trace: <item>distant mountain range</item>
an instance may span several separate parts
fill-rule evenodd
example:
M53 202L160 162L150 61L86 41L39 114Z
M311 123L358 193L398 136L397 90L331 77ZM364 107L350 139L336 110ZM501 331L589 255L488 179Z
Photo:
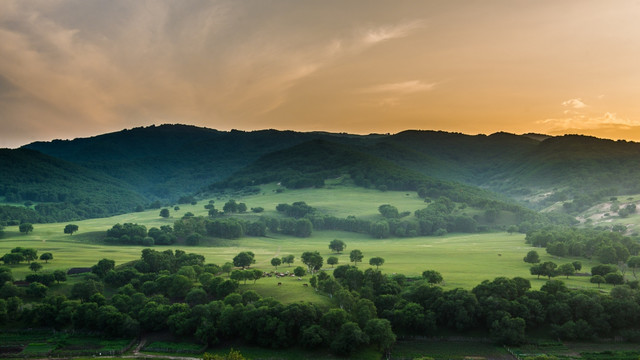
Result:
M437 131L406 131L392 135L356 135L319 132L302 132L267 130L226 132L186 125L164 125L132 129L92 137L66 141L36 142L15 150L0 150L0 196L7 202L67 203L96 209L89 211L76 211L75 217L104 216L133 210L137 206L145 206L154 201L175 202L179 197L229 187L236 189L268 182L279 182L288 187L321 186L323 179L348 174L356 185L383 189L416 190L420 187L439 189L463 188L465 193L490 199L513 199L534 208L544 206L546 201L568 201L587 196L605 196L640 192L640 144L573 135L553 137L537 134L516 135L505 133L475 136ZM542 193L553 195L534 199L532 195Z

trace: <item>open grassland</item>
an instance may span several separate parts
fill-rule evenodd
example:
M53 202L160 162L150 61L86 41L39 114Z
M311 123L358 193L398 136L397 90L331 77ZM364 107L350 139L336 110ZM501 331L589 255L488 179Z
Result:
M359 249L364 253L363 262L357 265L364 269L371 266L367 263L371 257L379 256L385 259L385 263L380 269L386 273L401 273L411 277L420 276L424 270L433 269L443 274L446 289L459 287L470 289L482 281L500 276L512 277L519 276L530 279L534 288L538 288L546 282L529 274L529 265L522 260L528 251L534 249L540 253L542 262L550 260L560 264L577 259L550 257L543 249L532 248L524 243L524 235L501 233L471 234L451 234L439 237L372 239L368 235L335 231L317 231L309 238L298 238L276 234L261 238L247 237L238 240L206 239L202 245L194 247L177 244L170 246L154 246L155 250L179 249L204 255L207 262L221 264L230 261L239 251L253 251L257 262L254 267L269 271L274 269L270 264L271 258L291 254L296 255L296 262L289 268L280 266L279 270L286 271L300 265L299 258L304 251L318 251L325 259L324 270L332 270L326 263L327 256L337 256L340 264L348 263L350 250ZM148 228L169 225L188 211L198 215L205 215L208 198L195 205L181 205L177 212L171 207L171 218L166 219L159 217L159 209L107 218L78 221L79 231L72 236L63 234L65 223L49 224L35 224L33 233L22 235L15 226L5 228L5 236L0 240L0 255L17 246L36 248L38 253L53 252L54 259L43 266L45 271L75 267L89 267L103 258L114 259L117 265L138 259L144 247L106 245L101 241L105 231L115 224L129 222L143 224ZM392 204L402 211L414 211L427 205L413 193L372 190L340 186L309 190L287 190L281 193L275 193L276 185L264 186L260 194L234 198L239 202L245 202L249 208L259 206L264 208L266 214L276 215L275 206L279 203L306 202L320 211L342 217L352 215L374 219L381 218L377 211L379 204ZM279 297L276 278L264 278L254 284L246 283L264 294ZM587 277L574 276L563 280L572 288L596 288ZM332 254L327 245L334 239L342 239L347 245L346 251L340 254ZM20 279L29 273L27 264L11 266L15 276ZM310 287L299 295L290 301L306 300ZM214 198L216 208L220 208L229 197ZM583 272L595 264L585 259L579 259L583 264ZM250 212L239 217L258 217ZM293 277L294 284L302 287ZM607 290L611 285L602 285Z

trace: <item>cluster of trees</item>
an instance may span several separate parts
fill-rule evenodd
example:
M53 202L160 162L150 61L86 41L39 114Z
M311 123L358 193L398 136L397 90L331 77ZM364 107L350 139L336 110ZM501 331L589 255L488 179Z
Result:
M18 264L24 261L31 263L31 261L37 260L38 258L36 249L32 248L16 247L11 250L11 251L0 258L0 262L1 261L8 265L13 265ZM52 254L51 256L50 253L46 253L44 260L48 260L52 258Z
M640 267L640 256L634 256L629 258L627 262L621 262L616 265L601 264L591 268L591 282L598 284L598 288L603 282L617 286L625 283L624 275L628 269L632 269L635 280L627 283L630 287L638 289L639 285L637 278L637 271ZM582 269L582 265L580 261L558 265L550 260L540 264L539 254L534 250L527 253L523 260L528 263L536 264L530 268L531 275L541 276L545 276L550 279L557 276L571 276Z
M171 245L177 240L175 233L170 225L164 225L159 228L153 227L147 231L147 226L131 223L118 224L120 223L114 225L111 229L107 230L105 242L111 244L137 245L150 246L155 244L160 245Z
M525 237L525 241L533 246L540 247L545 247L548 253L557 256L579 256L589 258L597 258L601 263L610 264L624 263L632 256L637 256L640 251L640 242L629 237L623 235L619 232L599 229L581 229L563 226L547 226L541 228L529 231Z
M310 237L313 231L313 226L310 220L306 218L299 219L285 218L280 219L262 216L258 221L251 222L241 219L229 217L217 217L213 218L195 217L185 217L176 221L174 224L175 233L179 239L187 239L193 234L205 235L229 239L235 239L243 237L244 235L255 236L265 236L267 231L300 237Z
M289 217L293 217L299 219L312 214L315 212L315 208L308 205L303 201L298 201L300 202L295 202L291 204L282 203L277 205L276 208L277 211L282 213Z
M224 213L245 213L247 210L247 205L244 203L237 203L235 200L231 199L224 204L223 209Z
M338 230L368 234L374 238L387 238L391 236L400 237L410 237L436 235L443 235L450 232L462 232L471 233L489 230L486 226L479 225L477 220L466 215L452 215L457 205L447 198L442 197L430 204L427 208L416 211L412 219L402 219L410 214L406 212L400 213L395 206L386 204L379 207L380 212L384 219L378 220L369 220L359 219L354 216L349 216L345 218L339 218L328 215L312 215L308 217L316 230Z

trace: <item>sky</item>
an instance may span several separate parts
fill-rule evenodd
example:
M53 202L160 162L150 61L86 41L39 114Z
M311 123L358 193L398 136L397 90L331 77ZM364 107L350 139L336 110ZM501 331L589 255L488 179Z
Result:
M224 130L281 129L359 133L394 133L407 129L441 130L471 134L505 131L514 133L577 134L640 141L640 2L635 0L604 1L600 0L418 0L414 1L338 0L309 1L291 0L202 1L86 0L0 0L0 147L15 147L34 141L83 137L153 124L182 123Z

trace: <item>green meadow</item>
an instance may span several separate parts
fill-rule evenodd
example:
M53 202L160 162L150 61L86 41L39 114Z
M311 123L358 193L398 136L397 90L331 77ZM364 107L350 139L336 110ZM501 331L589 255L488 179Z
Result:
M317 231L309 238L298 238L271 233L266 237L246 237L236 240L208 238L199 246L174 245L170 246L154 246L156 250L179 249L204 255L207 262L221 264L230 261L239 251L254 251L256 262L253 267L269 271L274 269L270 264L271 258L291 254L296 255L296 261L291 268L281 266L278 270L289 271L301 264L298 259L304 251L319 251L325 259L324 271L333 270L326 262L327 256L337 256L340 264L349 263L349 252L354 249L360 249L364 255L363 262L356 265L367 269L369 258L379 256L386 260L380 269L387 274L398 273L411 277L419 277L424 270L431 269L438 271L444 276L444 288L471 288L483 281L501 276L512 277L520 276L530 280L534 289L542 286L547 279L530 276L529 265L522 260L529 250L537 250L543 261L553 261L560 264L577 259L551 257L543 249L535 249L524 243L524 234L509 234L505 232L478 234L450 234L443 236L404 238L372 239L368 235L337 231ZM115 224L128 222L144 224L147 228L170 224L187 212L206 216L204 205L210 203L208 198L193 205L179 205L180 210L176 211L170 206L171 218L160 218L158 209L112 217L72 222L79 226L79 231L73 235L62 234L65 223L35 224L33 232L27 235L19 233L17 226L5 227L5 235L0 241L0 255L17 246L36 248L38 253L53 252L54 259L44 266L44 271L91 266L103 258L115 260L117 265L138 259L144 247L107 245L102 242L105 231ZM218 209L230 198L246 203L248 207L263 207L266 215L279 216L275 210L276 204L304 201L320 212L342 217L351 215L371 219L381 218L377 210L379 205L392 204L402 211L413 211L426 207L425 203L413 193L364 189L334 184L322 189L289 190L279 193L275 191L279 186L273 184L263 187L260 193L244 197L227 195L213 198ZM311 288L304 288L296 278L288 278L279 289L275 278L264 278L253 284L249 282L241 287L252 288L267 296L274 296L286 302L313 299L319 300ZM596 288L587 277L573 276L568 279L560 277L571 288ZM344 253L334 255L327 246L332 239L341 239L348 245ZM11 266L15 277L21 278L30 272L27 264ZM578 259L583 262L583 272L596 264L584 259ZM238 217L254 218L260 215L249 212ZM601 289L608 289L611 285L603 285Z

